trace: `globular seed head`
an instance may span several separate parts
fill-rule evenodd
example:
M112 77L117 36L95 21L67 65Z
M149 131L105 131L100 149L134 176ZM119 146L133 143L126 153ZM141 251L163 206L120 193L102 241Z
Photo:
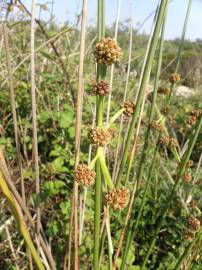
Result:
M196 200L192 200L190 203L190 204L192 208L192 209L196 209L198 205Z
M89 137L91 144L97 146L97 147L102 146L102 147L108 144L112 139L112 133L110 129L103 128L99 127L94 127L96 128L92 128L89 133Z
M120 187L122 188L116 188L107 192L105 195L105 199L106 203L110 206L115 210L120 210L126 207L129 201L129 191L124 187Z
M194 161L193 160L189 160L187 164L188 167L193 167L194 163Z
M125 109L123 113L128 117L132 116L132 115L134 112L135 108L135 104L131 101L128 101L124 102L123 108Z
M167 147L169 146L170 139L169 136L164 136L160 138L160 144L161 144Z
M170 91L167 87L163 86L159 87L157 91L159 94L168 95Z
M180 75L178 73L175 73L171 74L171 75L169 79L170 83L174 84L179 82L180 80Z
M74 180L79 184L83 186L88 187L92 185L95 181L96 173L90 169L86 165L82 164L79 164L76 169L74 177Z
M188 125L192 126L196 124L197 121L197 117L193 115L189 115L191 116L188 116L186 121Z
M187 221L187 225L190 230L194 232L196 232L200 229L201 225L199 220L196 218L191 216L189 217L188 217Z
M182 177L184 182L189 183L190 182L192 178L190 173L189 172L185 172L183 175L183 177Z
M151 125L152 127L153 128L159 132L162 132L163 130L163 125L157 122L158 121L153 121Z
M96 44L96 48L95 53L96 60L99 64L103 64L107 66L109 66L113 64L118 62L121 54L121 49L113 39L109 37L105 37L107 38L103 38Z
M195 234L193 232L187 231L185 233L185 239L189 241L190 242L192 242L194 240L195 236Z
M202 115L202 111L199 109L195 109L191 111L190 114L192 116L196 116L194 117L198 118Z
M97 95L103 96L107 96L110 92L110 88L108 82L103 80L101 80L97 82L93 85L92 90L92 92Z
M173 148L177 146L177 142L176 138L170 137L169 146L171 148Z
M169 108L167 107L165 107L161 109L161 113L165 116L169 114Z

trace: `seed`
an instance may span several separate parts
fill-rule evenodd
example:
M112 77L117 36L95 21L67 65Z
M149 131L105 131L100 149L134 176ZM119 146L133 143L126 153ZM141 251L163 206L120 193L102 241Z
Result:
M88 168L89 167L83 164L79 164L76 169L74 177L74 180L78 183L86 187L88 187L92 185L95 181L95 179L96 173L90 169Z

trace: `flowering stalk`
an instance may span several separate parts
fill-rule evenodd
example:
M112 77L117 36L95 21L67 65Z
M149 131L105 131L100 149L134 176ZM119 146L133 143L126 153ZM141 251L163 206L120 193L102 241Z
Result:
M94 226L94 249L93 268L94 270L98 270L99 268L99 256L100 234L100 226L101 204L101 172L100 163L98 159L96 162L96 173L95 194L95 205ZM104 38L105 32L105 16L104 12L105 4L105 0L98 0L98 15L97 32L97 36L99 42L103 36ZM102 127L103 115L103 96L96 95L96 124L98 127ZM97 63L97 81L101 80L99 79L104 79L106 71L106 67L101 64ZM99 151L97 149L97 155Z

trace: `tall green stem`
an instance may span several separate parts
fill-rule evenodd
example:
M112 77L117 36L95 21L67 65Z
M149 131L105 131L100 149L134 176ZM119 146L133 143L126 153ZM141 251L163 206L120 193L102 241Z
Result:
M94 250L93 269L95 270L99 270L99 256L100 234L100 227L101 205L101 171L99 158L96 162L96 174L95 195L95 205L94 226ZM98 0L98 13L97 32L98 42L105 34L105 0ZM103 118L103 97L97 95L96 100L96 125L100 127L102 126ZM99 64L97 66L97 81L104 78L105 77L106 69L103 65ZM99 150L98 148L97 153L97 155Z

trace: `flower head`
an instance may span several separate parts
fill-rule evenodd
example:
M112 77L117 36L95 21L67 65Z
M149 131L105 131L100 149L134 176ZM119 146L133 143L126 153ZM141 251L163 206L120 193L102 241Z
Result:
M110 93L110 89L109 85L106 81L102 80L97 82L93 85L92 89L93 93L97 95L104 96L108 95Z
M78 183L86 187L88 187L92 185L95 181L95 179L96 173L90 169L88 168L89 167L83 164L79 164L76 169L74 177L74 180Z
M105 196L105 200L107 204L111 206L114 210L120 210L126 207L129 201L129 191L124 187L120 187L122 188L118 188L108 191Z
M95 53L96 59L99 64L103 64L109 66L113 64L118 62L120 57L121 51L120 47L117 44L112 38L108 37L104 38L103 38L96 44L96 48Z
M92 128L89 133L89 137L91 144L97 146L97 147L102 146L104 146L108 144L112 139L112 133L110 129L103 128L99 127L94 127L96 128Z

